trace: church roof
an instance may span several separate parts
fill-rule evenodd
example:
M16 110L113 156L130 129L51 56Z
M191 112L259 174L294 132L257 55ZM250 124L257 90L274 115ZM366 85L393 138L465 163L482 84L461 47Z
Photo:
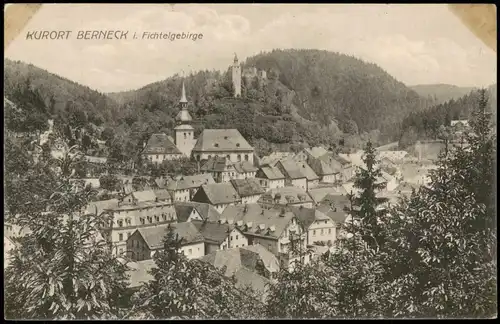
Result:
M187 103L187 101L184 82L183 80L182 87L182 92L181 96L180 103Z
M177 122L178 121L187 122L192 121L192 118L188 110L187 109L184 109L180 110L176 117Z
M148 141L146 146L143 151L143 154L182 154L172 141L168 137L165 133L160 133L158 134L153 134Z
M183 125L179 125L174 128L174 130L194 130L194 129L191 125L185 124L181 124Z
M192 151L219 151L217 152L226 151L253 151L252 147L243 137L237 129L205 129L199 137Z

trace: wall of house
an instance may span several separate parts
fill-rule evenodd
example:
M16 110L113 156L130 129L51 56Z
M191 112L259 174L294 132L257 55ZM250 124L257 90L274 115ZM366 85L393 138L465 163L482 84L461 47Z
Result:
M249 242L251 242L251 244L259 244L263 246L269 251L276 255L278 255L279 252L278 247L278 241L275 239L260 237L255 236L251 236L250 238L249 236Z
M188 259L192 259L199 258L205 255L205 244L204 242L200 242L198 243L186 245L181 247L180 251L185 254Z
M321 178L321 182L330 183L334 183L336 182L336 178L334 174L330 174L332 175L323 175Z
M134 235L129 238L126 242L126 246L127 256L134 261L139 261L146 260L151 258L151 251L138 232L137 231Z
M301 188L305 191L307 191L307 180L306 178L302 178L300 179L290 179L290 185L296 187Z
M205 243L205 255L209 254L215 251L223 249L222 248L222 244L220 245L212 243Z
M319 179L317 180L307 181L307 190L309 190L309 189L317 187L319 183Z
M143 154L143 156L145 159L150 161L156 164L161 164L163 161L168 160L173 160L182 158L185 155L181 154Z
M234 229L229 233L228 238L229 236L229 242L228 247L231 248L237 247L248 246L248 240L246 236L242 233L239 231L235 229Z
M318 220L311 224L308 229L308 233L307 244L312 245L316 242L321 242L328 243L329 240L332 244L336 239L336 229L335 223L331 220Z
M207 160L211 157L217 156L222 157L227 157L229 156L230 161L233 162L238 162L247 160L248 161L252 163L253 163L253 151L248 151L236 152L232 151L206 152L193 151L193 155L194 155L196 159L203 160Z
M193 208L190 215L186 221L186 222L190 222L194 220L204 220L195 208Z
M190 201L190 189L184 189L182 190L178 190L172 191L173 200L174 202L176 201L183 202Z

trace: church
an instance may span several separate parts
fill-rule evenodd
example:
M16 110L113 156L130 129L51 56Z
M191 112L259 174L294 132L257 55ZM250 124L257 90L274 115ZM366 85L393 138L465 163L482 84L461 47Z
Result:
M163 133L157 134L153 134L145 145L141 154L143 158L156 164L160 164L166 160L171 160L183 158L191 158L198 161L207 160L213 157L224 157L233 162L247 161L253 164L254 160L254 149L243 137L237 129L205 129L200 135L198 139L194 139L194 129L191 124L193 120L188 110L188 103L186 95L185 86L183 81L180 103L179 101L180 110L175 119L178 125L174 129L174 138Z

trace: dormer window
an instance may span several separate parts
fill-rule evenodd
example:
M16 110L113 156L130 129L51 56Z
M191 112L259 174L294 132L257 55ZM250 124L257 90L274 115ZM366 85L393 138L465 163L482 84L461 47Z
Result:
M238 143L237 142L236 147L240 147L240 143Z
M228 138L228 136L224 136L224 139L227 140Z
M219 144L217 143L214 144L215 147L219 147Z

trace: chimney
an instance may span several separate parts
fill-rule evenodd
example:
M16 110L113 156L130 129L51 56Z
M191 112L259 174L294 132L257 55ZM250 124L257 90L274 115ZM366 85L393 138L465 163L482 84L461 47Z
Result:
M238 220L236 224L238 225L236 226L242 226L243 225L243 221L242 220Z
M265 224L259 224L259 228L260 230L264 230L266 228Z

